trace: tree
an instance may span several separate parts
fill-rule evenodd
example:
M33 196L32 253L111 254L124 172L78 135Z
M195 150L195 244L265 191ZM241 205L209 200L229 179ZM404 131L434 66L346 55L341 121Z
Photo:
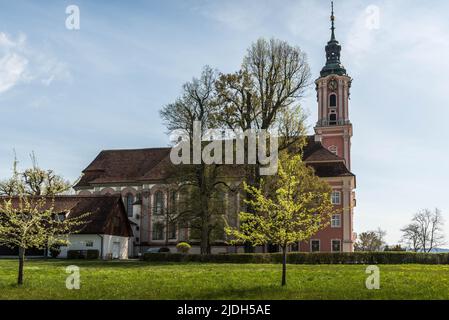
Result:
M16 197L7 197L0 200L0 245L4 245L11 248L19 248L19 262L17 284L23 285L23 274L25 255L27 249L32 248L44 248L50 245L64 245L69 242L63 236L69 233L75 233L80 231L80 227L86 222L84 220L88 213L74 218L66 217L69 212L54 212L54 200L46 197L35 197L22 194Z
M244 59L240 70L234 73L221 75L216 84L219 103L221 107L216 121L223 126L236 131L245 131L249 129L263 130L278 129L283 136L282 144L278 148L282 150L304 137L304 127L303 122L304 118L299 107L299 101L310 84L310 70L305 53L301 51L299 47L293 47L286 42L276 39L267 40L259 39L250 46ZM247 166L247 173L246 182L253 186L258 187L260 182L260 166L259 159L256 159L256 166Z
M282 151L295 144L301 145L304 141L305 135L304 115L299 103L310 83L310 70L305 53L298 47L293 47L286 42L276 39L268 40L261 38L250 46L244 59L240 70L234 73L221 74L216 84L218 101L220 106L217 122L223 127L242 132L249 130L277 130L281 137L278 149ZM246 164L244 181L248 184L259 189L261 180L260 170L262 165L257 154L255 164ZM251 194L245 192L244 196L245 200L251 200ZM253 208L248 204L247 212L254 212ZM248 154L248 146L245 142L245 154ZM245 251L249 251L249 246L245 246Z
M403 233L403 241L407 243L415 251L431 252L431 250L446 243L443 232L444 221L440 210L437 207L433 212L428 209L421 210L414 215L412 222L401 230Z
M395 244L397 245L390 246L386 245L384 248L384 251L387 252L403 252L407 250L400 245L401 244Z
M216 217L224 212L213 210L214 196L217 192L219 187L227 185L224 179L223 169L225 165L217 164L207 164L202 161L197 164L182 164L174 166L167 165L166 169L170 176L170 184L176 186L175 189L183 189L182 192L189 194L190 203L174 214L179 221L188 222L190 228L199 230L201 254L209 254L212 230L216 229L217 225L222 219ZM215 90L216 72L206 65L203 70L201 76L183 85L183 93L176 101L163 107L160 114L168 130L180 132L188 139L180 143L188 143L190 152L189 159L193 159L194 145L195 138L194 133L197 128L202 138L207 130L214 127L216 113L218 109ZM194 126L197 121L201 124L200 128Z
M33 166L20 173L17 168L18 161L15 158L13 165L13 174L11 178L1 181L0 182L0 195L9 196L19 195L21 193L34 196L49 196L63 193L67 191L71 188L71 184L66 180L52 170L46 170L39 167L36 157L33 152L30 156Z
M244 189L252 196L252 200L245 200L256 212L240 212L239 216L241 224L239 228L227 227L226 232L235 239L231 243L249 242L255 246L270 243L279 245L282 250L282 286L286 285L286 274L287 252L289 246L295 243L308 240L321 229L327 226L333 211L333 206L331 202L331 188L326 182L316 176L312 168L306 166L301 159L301 155L289 155L285 152L281 157L277 175L261 180L261 187L257 188L244 183Z
M54 212L53 205L55 195L66 191L70 188L70 184L52 170L43 170L38 166L36 157L31 154L32 166L20 173L17 168L17 159L14 160L12 177L0 183L0 206L0 245L19 249L19 261L18 284L23 284L23 269L25 253L28 248L45 248L69 243L62 237L69 232L77 233L77 227L84 223L83 218L87 215L71 219L57 219L66 216L68 212Z
M409 248L415 252L419 252L422 248L420 242L420 228L418 224L413 222L401 229L402 234L403 233L401 241L402 242L406 244L408 248Z
M384 239L386 232L379 228L377 230L364 232L359 235L356 243L355 244L355 251L368 251L372 252L377 251L381 251L382 247L385 244Z

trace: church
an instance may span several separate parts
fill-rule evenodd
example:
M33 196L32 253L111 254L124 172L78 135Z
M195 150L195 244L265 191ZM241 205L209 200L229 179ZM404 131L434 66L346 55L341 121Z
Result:
M352 252L355 239L353 228L353 212L356 202L355 198L356 178L351 171L351 139L353 131L349 116L349 104L352 79L340 61L341 46L335 37L334 14L332 9L331 22L331 37L325 48L326 62L315 82L316 86L318 114L314 135L308 136L303 158L306 164L314 168L316 175L328 182L332 188L332 202L337 210L333 215L329 226L319 232L307 242L300 243L290 250L305 252ZM128 150L103 150L83 171L83 176L74 188L77 194L82 196L103 195L121 195L133 233L129 240L128 256L138 256L151 247L169 247L174 253L176 244L182 241L187 241L192 244L192 253L199 253L198 241L191 236L188 228L182 228L175 224L166 225L163 211L169 205L170 193L164 168L169 160L170 148L151 148ZM226 238L212 243L212 253L226 253L243 252L243 248L226 245ZM238 212L241 204L239 193L226 195L226 214L230 211Z

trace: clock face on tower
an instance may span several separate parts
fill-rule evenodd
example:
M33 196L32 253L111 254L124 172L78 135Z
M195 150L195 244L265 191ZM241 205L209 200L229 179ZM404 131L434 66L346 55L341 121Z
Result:
M334 91L336 91L337 87L338 89L338 84L336 80L334 79L333 79L329 81L328 86L329 90Z

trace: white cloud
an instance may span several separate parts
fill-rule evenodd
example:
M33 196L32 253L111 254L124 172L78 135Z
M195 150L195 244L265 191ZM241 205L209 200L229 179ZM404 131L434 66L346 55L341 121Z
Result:
M70 73L66 65L58 60L43 53L38 52L30 48L27 43L27 39L25 34L19 34L16 39L3 32L0 32L0 94L9 90L20 83L27 83L36 82L46 86L50 85L55 80L65 80L70 79Z
M26 58L15 53L9 53L0 58L0 93L4 92L10 89L20 81L24 77L24 73L28 63L28 61Z

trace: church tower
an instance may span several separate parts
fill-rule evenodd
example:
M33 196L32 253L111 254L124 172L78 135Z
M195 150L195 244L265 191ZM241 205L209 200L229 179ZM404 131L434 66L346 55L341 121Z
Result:
M331 37L325 48L326 54L326 63L321 71L320 76L315 82L316 86L318 106L318 121L315 128L316 137L321 140L323 146L345 160L346 167L351 171L351 155L350 155L352 131L352 125L349 119L349 105L350 91L352 79L348 75L340 60L341 46L335 36L335 19L332 1L331 26Z

